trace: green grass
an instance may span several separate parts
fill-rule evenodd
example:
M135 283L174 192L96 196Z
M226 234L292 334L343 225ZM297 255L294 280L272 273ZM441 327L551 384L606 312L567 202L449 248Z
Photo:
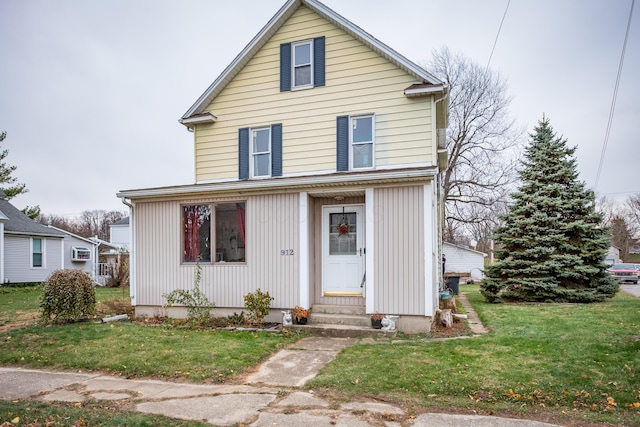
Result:
M412 402L418 405L451 405L465 407L503 408L516 411L552 409L561 413L582 412L582 416L592 417L596 414L604 414L601 419L630 416L638 418L640 401L640 299L621 294L609 302L586 305L491 305L484 303L477 286L465 286L469 299L485 324L493 331L479 338L458 340L413 342L396 345L359 345L347 348L310 383L309 387L323 387L349 395L372 395Z
M193 421L184 421L158 415L143 414L124 410L115 404L109 406L99 403L85 403L79 406L73 404L57 403L45 403L29 401L20 401L12 402L0 400L0 426L40 426L57 427L80 426L117 427L125 426L132 427L199 427L210 426L210 424Z
M411 339L399 344L358 345L347 348L314 379L307 386L335 397L372 396L403 405L407 411L423 412L428 407L525 416L540 412L551 413L561 425L575 420L620 425L636 425L640 415L640 299L621 293L608 302L587 305L485 304L477 286L464 286L462 290L491 332L478 338L449 340ZM195 382L219 382L232 380L257 364L285 344L299 338L267 333L200 330L122 322L104 324L85 322L74 324L43 327L36 325L0 332L0 364L36 368L41 367L80 370L100 370L132 377L178 378ZM2 315L37 309L38 293L33 290L16 290L6 293L0 287L0 308ZM100 289L99 300L122 296L121 289ZM123 425L143 425L132 422Z
M162 326L148 326L135 323L121 322L104 324L91 322L43 327L37 326L9 331L0 335L0 364L34 368L49 368L114 372L130 377L149 377L178 378L196 382L221 382L242 373L247 369L256 365L286 343L294 341L296 337L264 332L241 332L185 329Z
M7 327L23 326L27 324L32 324L36 322L40 315L40 310L39 306L42 293L42 286L29 286L27 287L0 287L0 328ZM96 300L99 302L107 300L116 299L129 300L129 288L111 288L99 287L94 290L96 290Z

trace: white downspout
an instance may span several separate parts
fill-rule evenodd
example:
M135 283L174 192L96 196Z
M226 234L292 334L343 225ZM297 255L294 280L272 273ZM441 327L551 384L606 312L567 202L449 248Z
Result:
M129 273L130 293L131 305L135 307L136 305L136 291L137 287L136 280L136 251L135 228L135 213L134 204L128 202L123 196L121 200L123 204L129 207L130 212L130 216L129 224L130 222L129 233L130 242L129 255Z

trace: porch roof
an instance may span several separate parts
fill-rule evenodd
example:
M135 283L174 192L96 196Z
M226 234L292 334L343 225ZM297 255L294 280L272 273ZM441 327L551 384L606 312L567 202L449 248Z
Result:
M311 193L336 194L346 191L352 192L359 188L363 191L365 187L377 185L418 183L432 180L437 174L437 166L429 167L360 172L333 173L324 175L312 175L255 180L239 180L153 188L126 190L119 191L116 196L120 198L132 200L153 199L162 199L184 197L196 197L213 193L221 195L246 195L270 192L290 192L307 191Z

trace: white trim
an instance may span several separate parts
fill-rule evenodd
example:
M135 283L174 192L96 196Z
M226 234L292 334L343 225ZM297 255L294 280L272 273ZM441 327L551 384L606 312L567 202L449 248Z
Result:
M446 85L442 84L441 85L422 88L405 89L404 92L405 96L409 97L416 96L428 95L442 92L446 90Z
M376 152L375 153L376 126L375 113L366 113L368 114L349 115L349 159L350 163L349 167L350 171L358 171L375 169L375 162ZM365 118L371 118L371 142L353 143L353 132L354 120L363 119ZM367 145L371 143L371 155L370 166L361 167L355 168L354 163L355 158L354 151L354 145Z
M375 295L374 291L375 283L375 271L374 267L375 253L375 231L374 227L375 221L375 192L373 188L369 187L365 189L365 246L366 250L365 255L365 270L366 274L365 291L365 301L366 313L373 313L375 310Z
M314 86L314 51L315 47L313 39L307 39L305 40L297 41L291 43L291 62L290 66L291 70L291 91L313 88ZM295 73L296 69L295 60L295 47L303 45L309 45L309 54L310 80L308 84L300 85L295 85Z
M272 145L272 131L271 126L258 126L260 127L250 128L249 131L249 175L251 179L263 179L272 177L272 158L273 154ZM259 132L261 131L268 131L269 149L265 152L254 152L254 146L255 132ZM255 159L254 157L257 155L266 155L267 153L269 157L268 166L268 173L263 175L255 175L254 171Z
M355 254L343 255L338 255L341 261L346 261L347 256L351 262L353 257L358 259L357 283L353 283L353 288L358 287L358 293L364 293L364 290L360 288L361 280L364 273L366 256L364 258L362 252L365 247L365 236L366 230L363 223L365 221L364 214L364 204L357 203L355 204L322 205L322 234L321 238L322 242L321 264L322 274L322 283L321 287L323 296L327 290L327 284L334 284L329 277L329 257L332 256L335 260L336 255L330 255L330 244L329 240L330 228L330 215L343 213L346 209L351 210L355 210L357 228ZM345 288L341 286L336 286L328 291L333 293L337 290L344 290Z
M424 203L423 207L424 213L423 223L424 229L424 267L425 275L424 280L425 302L425 316L435 316L434 296L437 292L433 288L435 283L437 283L434 267L434 260L436 252L434 248L435 243L433 225L433 218L434 214L433 205L433 191L431 185L425 184L423 187L423 193Z
M204 123L214 123L217 121L217 117L214 115L210 113L206 113L206 114L185 118L180 120L180 122L184 125L190 125Z
M64 239L62 239L60 243L61 249L60 248L61 254L61 266L60 268L64 270L65 268L65 250Z
M5 247L4 224L4 218L0 218L0 274L0 284L3 284L5 281ZM4 214L1 215L4 216Z
M30 269L46 269L46 239L43 237L30 237L30 250L29 254L30 260ZM33 262L34 248L34 239L37 239L41 241L41 266L34 266Z
M136 278L137 264L136 235L135 231L136 227L135 214L135 202L131 202L129 205L130 211L130 242L131 244L129 254L129 275L130 295L131 305L135 307L136 305L136 294L137 282Z
M307 309L310 305L309 263L309 237L308 214L308 196L307 192L299 192L299 246L298 250L299 258L299 289L300 297L299 304L303 307Z

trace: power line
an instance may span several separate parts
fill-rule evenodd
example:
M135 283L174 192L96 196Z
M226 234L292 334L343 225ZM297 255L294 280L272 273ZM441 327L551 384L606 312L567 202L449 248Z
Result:
M614 90L605 136L595 183L594 188L597 188L602 170L603 163L609 139L610 132L614 114L618 91L621 74L623 66L630 27L631 23L635 0L632 0L625 36L617 75Z
M495 38L494 42L489 59L488 60L486 68L488 70L493 54L495 50L500 33L510 4L510 0L508 0L507 5L504 12L498 31Z

